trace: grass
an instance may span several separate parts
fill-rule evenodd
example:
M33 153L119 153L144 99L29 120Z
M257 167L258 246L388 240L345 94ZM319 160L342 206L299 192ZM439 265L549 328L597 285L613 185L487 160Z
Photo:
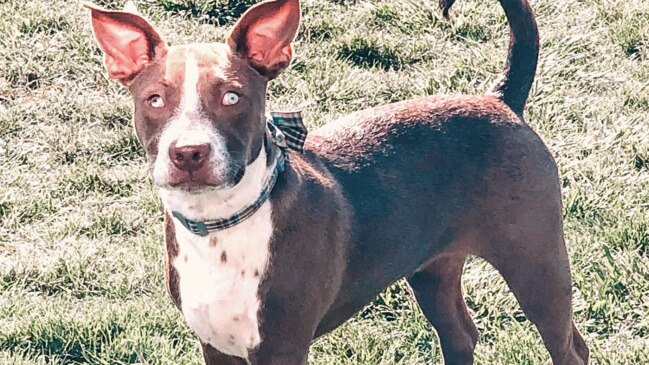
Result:
M77 2L0 0L0 267L0 364L200 364L199 345L166 295L162 274L161 208L146 174L144 157L132 132L128 92L108 80L101 65L101 56L91 36L87 12ZM566 236L574 272L574 307L577 324L591 347L593 364L649 364L649 2L613 0L537 0L533 1L542 34L542 50L538 74L526 112L528 122L541 134L558 161L563 189ZM296 41L294 65L269 87L270 108L302 107L312 128L354 110L413 97L441 93L483 93L497 77L505 57L507 38L503 12L495 0L462 0L457 3L450 22L441 19L434 0L367 1L343 0L304 0L304 24ZM442 362L435 333L426 322L405 285L399 281L345 325L312 345L310 364L426 364ZM497 272L476 258L466 265L464 280L466 299L481 334L477 355L478 364L540 364L549 360L538 334L524 316ZM139 5L172 44L200 41L223 41L233 22L252 1L142 0ZM100 1L104 6L120 7L117 1Z

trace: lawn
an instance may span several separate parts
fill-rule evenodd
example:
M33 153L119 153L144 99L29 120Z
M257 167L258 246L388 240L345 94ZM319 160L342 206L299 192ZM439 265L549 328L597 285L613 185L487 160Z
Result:
M162 211L154 189L147 176L144 155L132 132L130 99L126 91L106 77L90 28L88 11L75 1L0 1L0 364L200 364L199 345L168 298L163 279ZM649 0L534 0L542 41L539 70L526 111L527 122L542 136L558 161L563 189L565 228L574 277L573 293L576 322L591 347L593 364L649 364ZM269 87L270 108L301 108L311 129L361 108L437 93L484 93L503 67L508 40L504 14L496 0L458 0L449 21L442 19L435 0L304 0L303 25L296 42L293 66ZM313 343L309 364L442 364L436 334L422 316L405 284L398 282L342 327ZM538 335L497 273L482 260L472 259L465 268L464 285L466 300L481 334L477 352L477 364L544 364L549 358ZM197 41L223 41L237 16L255 1L143 0L138 5L172 45ZM101 1L105 7L121 7L121 1Z

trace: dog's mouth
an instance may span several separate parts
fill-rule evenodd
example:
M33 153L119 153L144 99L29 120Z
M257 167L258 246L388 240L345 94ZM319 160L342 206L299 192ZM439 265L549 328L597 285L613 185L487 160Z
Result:
M190 172L177 169L172 169L165 181L153 181L157 187L172 190L184 191L194 194L223 189L230 188L238 184L241 180L245 172L245 168L236 168L228 169L228 171L224 176L220 177L213 173L206 171L208 169L202 169Z

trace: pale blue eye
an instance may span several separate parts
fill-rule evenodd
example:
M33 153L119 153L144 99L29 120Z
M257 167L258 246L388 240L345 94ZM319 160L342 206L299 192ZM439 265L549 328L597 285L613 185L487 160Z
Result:
M232 92L228 92L224 94L224 95L222 103L227 106L234 105L239 102L239 97L236 93Z
M149 105L154 108L161 108L165 106L164 100L163 100L161 96L157 95L152 95L148 100Z

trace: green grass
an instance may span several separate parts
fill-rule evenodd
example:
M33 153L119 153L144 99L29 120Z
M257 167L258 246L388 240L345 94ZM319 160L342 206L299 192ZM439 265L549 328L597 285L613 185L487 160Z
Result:
M132 132L128 93L104 75L99 52L91 36L88 13L77 2L0 0L0 267L0 364L199 364L201 359L197 342L167 297L163 281L161 211L154 189L147 178L144 156ZM613 0L537 0L532 3L537 12L542 38L540 65L526 113L530 125L540 133L556 157L562 178L566 235L573 266L575 319L591 348L593 364L649 364L649 2ZM505 16L495 0L459 0L449 22L442 20L434 0L366 1L344 0L304 0L304 23L296 43L294 65L269 87L270 108L302 107L312 129L353 110L413 97L441 93L483 93L497 77L503 65L507 42ZM435 334L422 315L404 284L397 283L341 328L312 344L311 364L426 364L442 362ZM483 261L470 260L464 278L466 299L481 334L476 356L478 364L540 364L549 360L536 331L526 319L499 275ZM223 40L234 19L253 1L143 0L139 5L172 44ZM121 6L115 1L100 1L107 6Z

